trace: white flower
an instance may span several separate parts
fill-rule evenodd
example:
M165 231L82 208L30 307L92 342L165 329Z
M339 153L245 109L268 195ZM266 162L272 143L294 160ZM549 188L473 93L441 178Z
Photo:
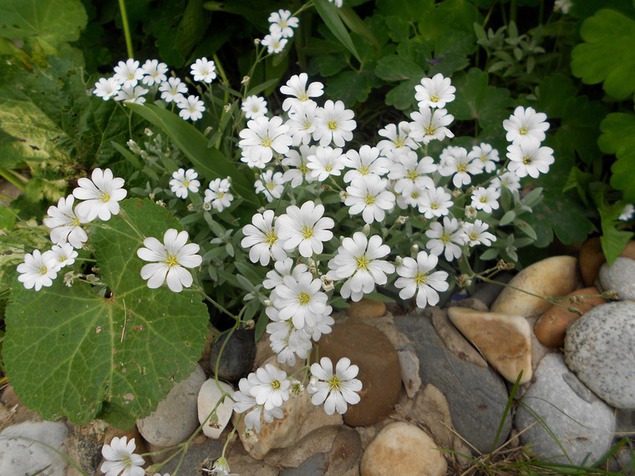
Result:
M426 248L428 248L433 255L440 256L443 252L445 259L449 262L459 258L462 254L461 246L464 244L463 235L463 230L460 226L459 221L453 218L443 217L443 226L438 222L431 222L430 229L426 231L426 236L431 239L426 243Z
M72 265L75 261L75 259L79 255L69 243L65 243L60 245L54 245L51 250L52 254L54 258L58 264L58 271L63 267Z
M120 207L118 202L124 199L127 194L127 190L123 189L124 181L121 177L113 177L113 172L109 169L102 170L96 167L91 174L91 179L81 177L78 181L78 187L73 190L73 196L78 199L83 201L75 206L75 214L87 221L91 221L97 217L104 221L109 220L111 216L119 213Z
M490 145L486 143L482 143L477 146L473 146L472 150L468 153L468 158L478 165L481 169L483 171L490 173L496 170L497 164L500 160L498 151Z
M325 147L319 146L315 149L314 154L307 156L307 167L311 170L310 174L313 179L323 182L330 176L340 176L341 172L344 168L342 149L338 148L333 149L329 146Z
M271 202L276 199L280 198L284 189L284 180L283 175L280 171L275 173L270 168L260 175L259 179L255 181L254 185L256 193L263 193L268 202Z
M332 100L327 100L322 108L318 110L316 125L316 129L313 136L316 141L319 141L321 146L326 146L332 143L339 147L343 147L346 141L350 141L353 137L352 131L356 129L356 122L354 119L354 114L352 110L346 109L342 101L333 102Z
M186 199L189 193L187 192L198 193L201 181L197 180L198 174L194 169L190 169L186 170L181 168L172 173L172 178L169 183L172 192L179 198Z
M222 179L218 178L210 182L209 187L205 191L204 203L210 203L215 210L221 212L226 208L230 206L234 198L230 192L229 194L230 186L229 178Z
M429 255L424 251L420 251L415 259L408 257L403 258L403 262L397 269L397 273L400 277L395 282L395 286L401 289L399 295L401 299L409 299L416 294L416 303L418 307L423 309L428 305L436 305L439 301L439 295L437 291L443 292L448 290L449 286L447 281L448 277L448 273L444 271L429 272L434 269L438 262L437 256L433 255Z
M191 67L191 73L193 76L194 81L200 81L206 83L211 83L216 77L216 67L214 61L210 61L205 57L196 60L194 64Z
M95 84L95 88L93 94L101 98L106 101L112 97L116 95L121 88L121 84L116 78L112 77L110 78L100 78L98 82Z
M165 73L169 70L166 64L155 59L152 60L147 60L141 68L144 74L142 80L143 84L150 86L164 82L167 78Z
M570 9L573 5L573 4L572 0L555 0L553 8L554 12L560 12L563 14L568 14Z
M285 276L281 284L275 287L275 293L272 293L272 299L273 305L279 310L278 317L279 320L287 320L291 319L295 328L299 329L303 329L305 325L314 326L322 314L330 314L331 308L327 304L328 298L326 294L321 291L321 279L313 279L311 272L307 272L300 275L298 279L291 276Z
M426 107L414 112L410 114L414 122L410 122L411 130L410 134L411 138L418 142L423 142L423 144L427 144L434 140L441 140L454 137L454 135L447 127L455 118L444 109L434 109Z
M474 224L467 222L463 223L463 240L471 247L475 246L479 244L483 244L486 246L490 246L492 242L496 241L496 237L492 234L486 231L489 227L488 225L480 220L475 220Z
M294 205L287 207L286 213L278 218L279 224L279 236L283 243L283 248L288 251L293 250L297 248L301 256L308 258L314 254L320 254L323 250L323 242L327 242L334 236L330 230L335 226L333 219L324 216L324 206L320 204L316 205L313 201L307 201L299 208Z
M487 213L489 213L499 208L498 198L500 197L500 192L494 187L490 187L486 188L482 187L477 187L473 190L471 206L478 210L482 210Z
M144 95L149 92L149 90L139 85L135 86L123 86L117 93L114 99L115 101L119 101L137 104L144 104L146 100L145 99Z
M456 87L452 86L450 78L446 78L440 73L437 74L431 78L422 78L420 84L415 87L415 98L418 102L419 109L426 107L435 108L444 108L448 102L452 102L455 98Z
M550 124L546 121L547 117L546 114L537 112L531 107L525 108L518 106L509 118L503 121L503 128L507 131L506 140L513 143L519 142L523 142L527 139L533 139L539 142L543 141L546 137L545 133L549 128Z
M267 101L262 97L253 95L244 99L241 106L241 110L245 113L245 117L248 119L254 119L261 116L265 116L267 113Z
M291 12L288 10L281 9L276 12L272 12L269 17L268 20L270 24L270 31L280 33L283 38L291 38L294 33L293 28L297 28L300 20L296 17L291 16Z
M549 147L541 147L539 141L528 137L522 142L512 144L507 147L509 161L508 166L509 171L513 172L521 178L528 175L534 178L538 178L541 173L548 173L550 164L554 164L553 149Z
M395 196L391 191L387 190L388 181L373 174L355 178L346 189L347 195L344 204L350 207L348 212L352 215L362 213L363 220L369 225L376 221L381 222L384 220L386 211L391 211L395 205Z
M282 283L285 276L292 276L297 280L302 274L307 272L308 268L305 264L301 263L295 266L293 261L290 257L285 259L276 261L274 264L275 269L270 271L266 274L266 278L263 282L263 287L266 289L273 289Z
M310 170L307 165L308 156L315 154L315 147L310 147L302 144L299 148L299 152L294 149L290 149L285 155L287 156L281 161L282 165L290 168L283 173L283 182L288 183L289 181L292 188L296 188L301 185L304 181L311 184L314 180Z
M144 458L134 452L136 448L135 440L133 437L128 443L126 435L123 437L114 437L109 444L105 444L102 448L102 455L105 460L101 467L101 471L108 476L144 476L145 472L142 466L145 464Z
M418 147L417 143L410 137L410 123L402 120L397 126L394 124L389 124L384 128L379 130L378 134L386 139L380 141L377 146L382 153L390 157L394 153L405 149L416 150Z
M265 422L272 422L274 417L282 420L284 415L280 407L275 407L269 410L263 411L263 406L256 403L256 401L251 391L253 386L259 383L255 373L252 372L247 378L242 378L239 382L239 391L234 392L232 398L234 401L234 412L239 413L250 412L245 415L244 423L247 430L254 429L259 433L261 429L261 419L264 418Z
M276 407L281 407L284 401L288 400L290 393L290 382L287 378L287 374L272 364L266 364L265 366L257 369L255 373L255 379L249 390L258 405L263 405L265 410L270 410Z
M311 100L294 105L289 112L289 117L285 124L289 127L289 133L292 137L294 145L308 145L312 139L314 133L316 129L316 121L318 108L317 103Z
M191 95L186 98L182 98L177 102L177 106L180 110L178 115L185 120L189 120L196 121L202 118L203 114L202 114L206 109L203 101L199 99L199 96Z
M249 259L254 263L259 262L263 266L268 265L271 257L276 261L286 260L286 253L282 247L278 235L278 225L273 210L266 210L262 213L256 213L252 218L251 224L245 225L242 230L244 237L241 242L241 246L246 249L250 248L249 255Z
M621 221L630 221L635 213L635 208L633 204L627 204L618 218Z
M390 166L388 159L379 155L381 151L377 148L364 145L358 151L354 150L349 150L342 159L343 166L350 169L344 176L344 181L349 184L353 179L374 174L378 176L382 176L388 173Z
M230 469L229 464L225 457L222 456L216 460L213 464L212 469L212 475L223 476L230 476Z
M311 373L313 377L307 389L312 396L312 402L315 406L324 404L324 410L328 415L332 415L336 411L340 414L344 414L347 410L347 404L353 405L359 403L360 397L358 393L362 388L362 382L356 378L360 368L356 365L351 365L351 360L345 357L340 359L336 365L335 372L333 372L333 365L331 360L326 357L322 357L319 364L314 362L310 368Z
M482 166L477 162L469 157L466 149L462 147L453 147L445 149L441 156L441 162L438 169L441 176L453 176L452 181L453 185L457 188L471 184L471 175L475 175L482 172Z
M359 301L364 295L373 291L376 284L382 285L387 283L387 275L394 272L395 266L381 259L391 253L388 245L383 244L380 236L375 235L368 238L362 231L354 232L353 238L348 237L343 240L337 251L337 255L328 262L329 271L326 275L333 280L340 280L347 279L340 291L343 298L350 298L354 301Z
M503 173L499 175L501 176L493 178L490 186L500 191L501 187L505 187L511 190L519 190L521 186L520 183L520 177L514 172L506 171Z
M268 54L277 54L283 51L288 41L287 39L283 37L281 31L274 31L264 37L261 41L262 45L267 47Z
M202 257L198 255L199 245L194 243L186 244L190 235L185 231L178 232L174 229L168 229L164 235L164 244L152 236L147 238L143 241L144 247L137 250L138 257L151 263L143 266L141 270L141 277L148 281L147 286L152 289L160 287L165 281L172 292L181 292L184 287L190 287L193 282L192 274L185 268L194 268L202 264Z
M322 83L318 82L311 82L307 88L308 76L305 72L300 74L292 76L287 82L286 84L280 87L280 92L287 96L292 96L285 99L282 106L283 110L287 111L308 101L312 98L322 96L324 92L324 87Z
M43 287L50 287L57 274L58 270L60 269L59 264L51 250L42 253L38 250L34 250L32 254L28 253L24 255L24 262L18 265L17 270L20 274L17 279L23 283L26 289L34 288L37 292Z
M50 206L47 211L48 216L43 219L44 226L51 228L50 237L51 241L56 244L70 243L75 248L82 248L83 244L88 238L86 231L80 225L89 221L84 217L79 217L73 209L74 199L74 195L70 195L65 198L63 197L59 199L57 206Z
M241 139L238 146L242 149L242 154L241 161L246 162L249 167L264 168L265 165L272 160L274 151L280 154L284 154L288 151L292 141L291 137L287 135L288 130L288 126L283 123L282 118L275 116L270 119L266 117L262 116L247 122L247 128L240 131L239 135Z
M341 8L343 4L343 0L329 0L329 2L333 3L337 8Z
M427 189L423 191L419 211L427 218L439 217L447 215L449 212L449 208L454 204L451 200L451 194L446 191L442 186L437 188Z
M306 358L312 347L311 336L307 331L309 327L307 326L303 329L297 329L293 324L292 320L283 321L271 319L266 328L267 333L270 334L270 348L278 355L277 359L279 363L283 363L287 365L294 366L296 362L296 356L302 359Z
M417 153L408 149L406 149L393 155L393 163L388 178L395 181L394 188L395 192L399 194L409 195L415 189L420 190L434 187L434 181L427 175L436 171L437 167L434 163L432 157L426 156L419 160Z
M114 78L125 88L133 88L139 80L141 80L144 74L143 70L139 66L139 61L132 59L128 59L126 62L120 61L114 69Z
M170 77L158 87L161 94L161 98L167 103L173 102L177 103L184 99L183 95L187 93L187 86L178 78L174 77Z

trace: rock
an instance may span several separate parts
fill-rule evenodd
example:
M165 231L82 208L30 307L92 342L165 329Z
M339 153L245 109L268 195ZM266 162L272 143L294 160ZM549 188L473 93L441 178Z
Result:
M531 329L527 321L522 317L495 313L481 312L465 308L454 307L448 309L448 316L452 322L469 341L473 343L491 365L509 382L514 383L522 371L521 384L529 381L532 375L531 358Z
M634 376L635 360L635 301L620 301L601 305L594 308L569 326L565 339L565 359L567 364L588 387L607 403L617 408L635 409L635 380Z
M540 342L537 338L534 332L531 332L531 358L532 372L534 372L542 358L549 353L555 350L547 347ZM529 325L530 329L535 327L535 324L539 317L528 317L525 318Z
M462 360L475 364L484 368L488 367L487 362L477 350L467 341L450 320L445 309L431 308L429 310L432 316L432 322L439 336L442 340L445 346Z
M616 409L615 413L616 417L616 432L618 436L635 435L635 409L631 410L620 409Z
M311 397L306 391L297 396L291 396L287 402L282 407L284 415L282 419L274 419L270 424L261 420L262 424L261 431L257 433L253 431L246 431L243 418L234 413L233 421L245 449L254 459L261 460L273 449L286 448L296 444L303 438L320 428L328 426L338 426L342 424L342 416L336 413L332 415L325 414L321 406L314 406L311 402Z
M256 355L255 331L252 329L238 329L228 337L229 334L224 334L212 344L210 355L210 368L213 374L216 375L216 366L220 351L224 343L227 341L219 361L217 377L221 380L233 383L237 383L241 378L246 376L252 369Z
M462 307L484 312L486 312L490 309L484 303L479 300L472 297L467 297L467 298L456 300L451 300L447 305L447 307Z
M229 431L225 431L221 438L217 439L213 439L207 438L201 434L194 438L188 446L178 471L179 475L192 475L207 474L200 472L200 466L206 460L212 463L221 456L224 443L229 435ZM146 474L151 475L157 473L161 475L168 474L177 474L175 470L181 458L181 454L177 457L173 458L161 465L160 469L153 472L148 470ZM156 464L165 460L175 452L173 450L162 453L152 457L152 461ZM162 448L150 446L149 450L154 452ZM233 461L230 460L230 468L234 471Z
M229 450L226 456L230 466L230 474L245 476L251 475L258 476L279 476L280 468L272 464L268 461L255 459L247 452L239 440L229 448ZM200 473L184 473L184 476L195 475ZM207 473L212 474L211 471Z
M100 420L95 420L90 423L85 425L71 425L66 439L64 445L67 450L68 458L79 465L83 473L73 466L69 466L66 476L81 476L84 474L96 474L102 458L101 450L105 441L106 434L108 427L106 423Z
M601 245L601 241L599 237L593 237L584 242L579 253L579 264L581 277L585 286L593 286L598 275L600 268L606 261ZM635 259L635 241L630 241L620 254L620 257Z
M373 299L365 298L357 302L352 302L345 312L347 316L354 319L363 318L376 318L384 316L386 313L386 306L384 302Z
M577 273L577 259L570 256L556 256L539 261L528 267L515 276L508 285L539 296L546 297L553 297L564 296L578 288L579 280ZM508 287L504 288L490 308L492 312L524 317L541 314L545 312L551 305L548 301Z
M566 296L571 299L564 300L558 305L554 305L550 308L539 318L534 327L534 332L538 340L544 345L550 347L563 347L566 330L569 324L594 307L607 301L597 296L601 293L594 287L588 287L571 292ZM566 307L571 307L577 309L579 314L571 311ZM580 296L593 296L581 298L575 299Z
M400 363L402 382L409 398L413 398L416 393L418 392L422 385L421 381L419 368L420 366L417 355L411 350L407 349L400 349L398 351L399 365Z
M476 285L475 291L472 295L472 298L481 302L489 309L489 308L503 289L505 284L509 282L514 276L508 272L498 273L493 279L497 282L496 283L482 282Z
M186 440L196 430L199 425L197 410L197 397L200 389L206 379L204 372L201 367L197 366L194 372L186 379L176 384L166 397L159 404L155 412L143 419L137 421L138 430L147 442L158 446L169 446L176 445Z
M600 268L598 280L603 291L616 291L620 299L625 300L635 300L635 260L628 258L618 257L610 267L608 263L604 263Z
M364 452L361 460L360 471L361 476L387 476L400 475L423 476L445 476L447 468L447 463L442 453L431 438L423 431L414 425L403 422L395 422L385 426L368 446Z
M230 397L233 393L234 389L227 383L213 379L208 379L200 388L197 399L198 419L199 423L203 425L202 429L204 434L209 438L218 439L230 419L233 411L233 401ZM221 390L228 394L220 404L218 403L223 395Z
M503 442L511 428L510 418L506 418L498 443L494 442L500 422L503 417L508 398L508 392L501 378L491 369L466 362L447 349L433 327L429 316L411 316L407 315L394 317L397 328L410 338L413 348L420 360L421 379L424 384L431 384L438 388L447 399L454 426L458 434L482 453L489 452Z
M55 451L63 451L63 443L67 435L67 428L63 423L47 421L40 422L24 422L5 428L0 434L0 475L27 475L54 476L64 476L66 472L67 462L63 454L59 454Z
M333 362L334 367L340 358L348 357L352 363L359 366L359 373L357 377L363 384L363 388L360 394L361 400L358 404L350 406L344 416L344 422L351 426L370 425L379 421L391 413L400 396L401 388L401 372L397 351L385 334L373 327L355 320L349 319L333 326L331 333L322 337L319 343L319 356L329 357Z
M600 458L610 447L613 435L615 420L611 409L583 385L565 365L562 355L553 353L544 357L536 372L535 381L524 396L515 418L516 427L520 433L521 442L531 448L543 460L581 465L584 461L593 462ZM557 437L558 442L566 451L571 460L570 462L551 436L550 432ZM548 427L548 432L537 419L532 412L538 415Z

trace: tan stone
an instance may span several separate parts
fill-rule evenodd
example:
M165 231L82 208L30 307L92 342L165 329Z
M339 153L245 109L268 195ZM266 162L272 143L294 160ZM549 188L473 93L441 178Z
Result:
M448 316L465 337L476 346L490 364L508 381L514 383L522 370L521 384L530 380L532 375L531 358L531 329L525 318L497 313L488 313L471 310L466 308L455 307L448 309Z
M433 308L431 311L433 324L439 336L443 341L446 347L456 355L463 361L469 362L484 368L488 367L487 361L474 348L463 336L449 319L446 309Z
M354 319L361 318L376 318L384 316L386 313L386 306L384 302L373 299L365 298L358 302L352 302L346 312L347 316Z
M563 347L566 331L569 324L594 307L607 302L599 296L599 291L594 287L589 287L574 291L568 295L566 299L548 309L538 320L534 327L534 332L538 340L547 347ZM574 312L568 309L573 308L577 309L579 313Z
M555 256L537 262L523 270L510 281L491 306L491 312L523 317L542 314L550 307L552 303L542 298L565 296L574 290L578 288L580 281L577 272L577 259L570 256Z
M403 422L396 422L385 426L368 446L362 456L360 468L360 476L391 476L398 475L421 476L445 476L447 469L447 464L443 454L429 435L414 425Z

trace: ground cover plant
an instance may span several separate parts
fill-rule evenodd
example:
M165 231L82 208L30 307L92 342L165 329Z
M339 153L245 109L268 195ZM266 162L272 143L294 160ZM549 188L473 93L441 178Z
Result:
M633 90L624 85L631 58L606 53L628 40L635 12L629 2L589 3L460 1L292 2L282 10L277 2L181 2L167 10L152 2L95 4L73 0L50 0L29 11L21 1L0 6L1 71L7 80L0 89L0 175L24 193L1 207L0 310L5 333L2 345L3 371L24 402L50 420L63 416L82 424L98 417L124 428L150 413L175 384L190 374L203 350L210 320L221 334L254 327L257 338L267 333L280 363L306 362L301 373L291 376L270 364L241 380L238 391L226 394L250 431L283 414L281 408L294 392L306 391L330 415L360 401L356 362L311 359L311 351L333 324L332 313L365 296L400 302L407 308L444 304L452 293L465 292L501 271L528 264L554 242L577 245L593 232L601 232L604 251L610 262L632 237L632 161L629 154ZM141 467L132 442L117 439L105 451L109 475ZM602 83L607 96L587 84ZM622 37L607 33L617 24ZM221 457L217 469L231 464ZM147 16L151 8L165 13Z

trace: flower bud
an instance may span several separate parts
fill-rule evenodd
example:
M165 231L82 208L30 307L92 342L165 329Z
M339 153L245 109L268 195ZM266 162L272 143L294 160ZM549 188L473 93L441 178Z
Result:
M370 234L371 229L369 224L365 224L362 229L362 232L367 236L371 235Z
M417 255L419 251L419 247L417 244L413 244L410 249L411 254L414 256L416 256Z

